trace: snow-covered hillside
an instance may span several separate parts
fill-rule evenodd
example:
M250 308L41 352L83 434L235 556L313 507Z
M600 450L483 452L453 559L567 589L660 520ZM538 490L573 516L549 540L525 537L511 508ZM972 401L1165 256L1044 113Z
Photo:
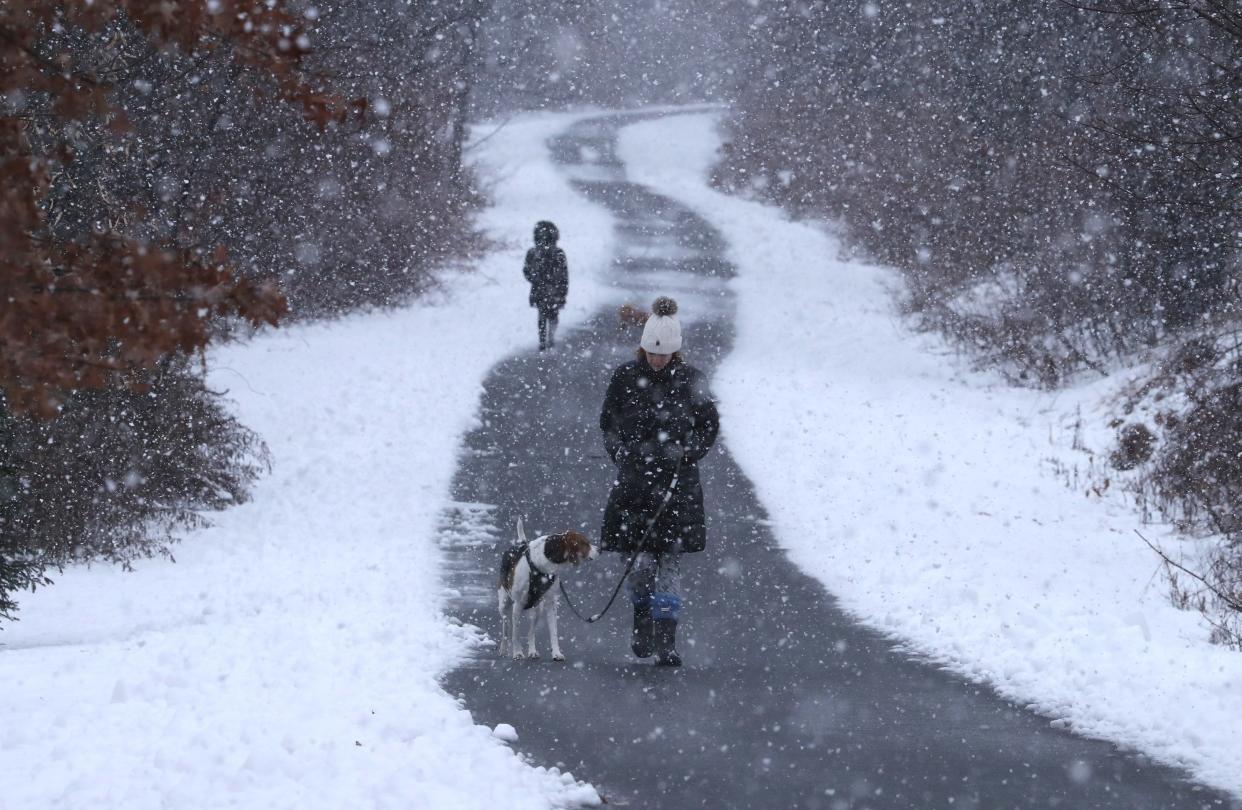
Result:
M576 275L568 323L594 310L593 278L611 258L611 219L573 194L545 157L544 141L573 118L548 115L512 121L479 148L479 166L496 184L484 225L506 247L468 274L447 275L442 290L411 308L280 330L213 354L211 385L231 392L240 419L268 441L275 464L248 504L212 517L215 527L188 536L175 550L177 562L149 561L132 574L106 567L63 572L54 587L22 599L22 620L0 631L0 808L291 808L539 808L596 799L595 790L565 775L528 766L438 687L435 677L466 655L478 638L474 630L448 624L442 614L436 522L447 495L461 436L471 427L482 379L493 362L536 341L535 318L528 306L520 259L535 220L548 216L561 223Z

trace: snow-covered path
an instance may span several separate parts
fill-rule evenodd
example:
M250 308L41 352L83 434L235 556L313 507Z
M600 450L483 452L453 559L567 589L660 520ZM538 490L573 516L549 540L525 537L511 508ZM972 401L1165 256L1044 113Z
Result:
M593 782L608 801L651 808L814 807L897 810L913 807L1197 808L1229 805L1224 797L1185 782L1184 775L1071 733L1041 716L905 652L842 612L828 593L776 548L777 539L796 549L799 538L783 534L799 511L832 515L842 506L814 466L820 436L839 436L831 421L801 433L799 445L773 443L823 396L822 372L836 365L851 370L876 401L834 400L834 406L860 436L852 452L835 444L836 474L914 488L900 469L925 453L896 440L876 467L864 435L886 432L886 405L906 386L936 390L948 368L935 355L909 380L903 356L920 354L893 321L888 296L871 268L841 268L841 278L784 289L777 302L754 295L727 256L764 258L749 268L761 279L779 279L786 261L808 268L835 267L834 253L806 250L823 242L778 244L787 224L772 210L750 205L745 220L718 225L731 201L696 195L716 143L709 116L688 116L637 124L633 116L604 116L576 124L549 144L583 195L609 207L619 219L611 282L636 304L666 292L679 300L689 362L718 376L726 423L724 440L701 464L710 538L707 552L682 559L684 612L678 634L686 666L670 672L633 659L628 650L628 611L624 604L589 629L568 618L561 627L572 665L498 660L492 650L445 680L480 720L516 726L519 748L543 763L562 763ZM632 357L638 332L618 328L616 308L606 307L548 354L520 353L496 367L486 380L482 423L470 434L453 491L472 530L451 535L467 541L454 556L455 611L464 621L495 629L494 565L518 515L548 532L569 527L595 531L612 474L595 424L610 369ZM863 339L874 329L893 339L876 347L889 357L868 357L868 346L822 346L814 357L802 353L800 323L788 310L810 300L822 324L839 309L851 314ZM572 578L573 590L592 609L602 603L625 563L608 555ZM931 531L918 513L895 518L880 489L871 501L844 507L871 509L879 521L910 518L916 531ZM749 319L738 311L757 301L767 305L754 324L766 333L752 350L743 337ZM856 571L871 576L867 589L901 575L902 559L881 573L861 553ZM798 554L809 569L830 534L818 523L805 527L810 553ZM765 376L791 354L801 373L787 378ZM788 486L787 498L771 498L773 481ZM652 170L672 166L667 178Z

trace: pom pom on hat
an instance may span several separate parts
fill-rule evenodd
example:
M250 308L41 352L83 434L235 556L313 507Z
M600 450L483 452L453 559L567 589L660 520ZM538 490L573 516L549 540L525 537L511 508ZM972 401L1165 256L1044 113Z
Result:
M671 354L680 350L682 343L681 329L677 314L677 305L674 299L661 295L652 303L652 314L646 321L640 343L641 348L649 354Z
M658 316L664 316L666 317L676 315L678 310L678 306L675 300L666 296L661 296L656 298L652 305L652 314Z

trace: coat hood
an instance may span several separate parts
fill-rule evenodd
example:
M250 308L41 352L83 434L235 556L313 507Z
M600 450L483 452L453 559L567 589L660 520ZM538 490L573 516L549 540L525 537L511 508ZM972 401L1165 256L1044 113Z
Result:
M534 240L537 246L551 246L556 244L559 238L559 232L555 224L549 221L540 221L535 225L534 232Z

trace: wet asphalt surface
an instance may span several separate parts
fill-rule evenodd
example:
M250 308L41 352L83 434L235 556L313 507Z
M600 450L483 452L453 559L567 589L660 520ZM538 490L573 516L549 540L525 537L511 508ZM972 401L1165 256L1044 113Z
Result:
M683 559L684 611L677 644L687 665L677 671L634 660L628 649L630 610L624 592L604 620L588 627L561 606L560 635L569 663L552 663L544 629L538 633L541 661L499 660L493 646L442 680L482 724L511 723L520 735L515 747L536 764L558 767L594 784L609 804L647 808L803 808L837 810L896 808L1153 808L1242 807L1241 802L1187 781L1186 775L1105 743L1050 727L1050 719L1009 703L988 690L929 665L846 616L820 584L800 572L777 546L753 489L721 441L701 465L708 518L709 548ZM520 515L530 535L576 527L595 540L613 473L596 425L610 371L633 356L640 332L622 325L611 308L581 328L563 333L551 352L518 354L496 367L486 382L479 427L471 433L454 483L454 506L445 514L441 537L456 617L497 637L496 566ZM580 193L612 210L619 220L614 282L623 296L645 308L656 294L672 294L681 304L686 359L710 374L730 348L733 302L725 284L733 271L723 257L724 239L692 212L627 181L613 151L616 129L635 117L591 118L547 144ZM567 583L584 612L598 611L625 565L616 554L571 573Z

